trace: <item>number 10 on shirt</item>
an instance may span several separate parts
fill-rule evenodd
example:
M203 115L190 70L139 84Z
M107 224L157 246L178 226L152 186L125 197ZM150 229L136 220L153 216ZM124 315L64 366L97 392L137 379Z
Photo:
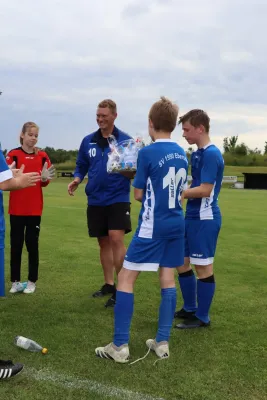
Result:
M184 184L186 181L187 174L185 169L184 168L180 168L175 175L175 167L169 167L169 170L167 174L163 179L163 189L169 188L169 209L171 209L175 208L175 207L177 192L178 190L178 201L180 205L181 195L183 190Z

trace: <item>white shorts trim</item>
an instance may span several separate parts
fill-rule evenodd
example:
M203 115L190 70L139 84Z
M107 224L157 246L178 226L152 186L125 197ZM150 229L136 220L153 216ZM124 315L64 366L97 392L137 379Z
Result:
M124 259L123 267L126 269L136 271L144 271L157 272L159 268L159 264L157 263L135 263L125 260Z
M194 265L206 266L212 264L213 264L214 260L214 257L206 258L207 259L196 258L190 257L190 263Z

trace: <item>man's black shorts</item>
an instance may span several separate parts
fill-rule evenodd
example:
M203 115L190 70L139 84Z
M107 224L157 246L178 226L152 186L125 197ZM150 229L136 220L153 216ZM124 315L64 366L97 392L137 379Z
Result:
M101 237L108 236L108 230L123 230L127 233L131 232L132 228L131 229L130 207L130 203L115 203L107 206L92 206L88 205L87 212L87 216L88 232L90 237Z

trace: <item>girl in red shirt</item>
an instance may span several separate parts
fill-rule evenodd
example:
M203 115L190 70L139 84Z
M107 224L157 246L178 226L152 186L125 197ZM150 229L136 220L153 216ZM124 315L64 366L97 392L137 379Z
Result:
M36 146L38 140L39 128L34 122L27 122L23 126L20 136L21 147L11 150L7 155L6 159L8 164L17 169L24 165L24 172L38 172L41 176L41 180L34 186L23 189L18 191L10 192L9 203L10 225L10 234L11 252L10 256L11 278L12 286L9 293L23 292L29 294L34 292L36 288L36 282L38 278L39 258L39 238L41 218L43 207L43 197L42 188L48 185L50 181L55 175L55 170L49 159L48 155L43 151L39 150ZM20 281L21 263L21 259L24 239L28 253L28 281L25 289Z

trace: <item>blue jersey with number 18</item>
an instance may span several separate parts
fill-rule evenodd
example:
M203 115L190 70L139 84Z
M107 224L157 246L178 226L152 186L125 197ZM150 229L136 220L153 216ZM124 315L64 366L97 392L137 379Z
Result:
M184 236L184 213L180 202L181 198L181 193L187 180L188 163L185 151L176 143L169 139L158 139L152 144L144 148L139 152L137 164L137 170L133 185L135 188L144 190L144 194L142 202L142 207L140 212L138 226L135 235L139 237L156 239L163 238L176 238Z

